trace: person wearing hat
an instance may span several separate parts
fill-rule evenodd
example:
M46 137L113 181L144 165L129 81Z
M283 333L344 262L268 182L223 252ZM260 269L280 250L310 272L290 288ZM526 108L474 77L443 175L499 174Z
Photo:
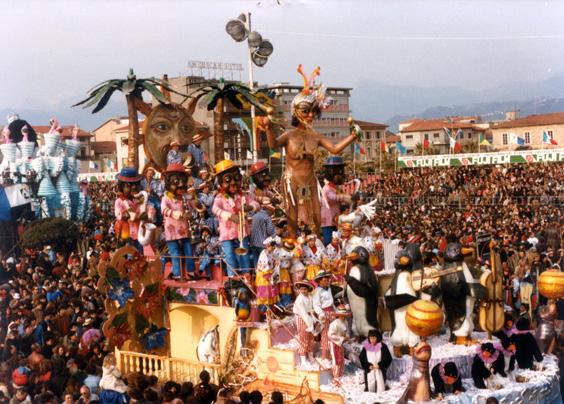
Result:
M309 295L313 290L313 285L306 281L298 281L294 283L295 290L296 288L299 292L294 302L293 311L295 318L298 346L298 354L300 358L301 365L304 366L308 364L306 357L307 355L312 363L314 362L313 353L313 340L314 324L316 320L314 316L312 297Z
M286 151L284 175L282 181L288 225L289 237L296 239L298 219L303 214L313 233L318 233L321 226L321 210L320 185L315 175L315 156L320 149L324 149L333 154L339 154L360 135L355 131L335 144L328 138L313 129L312 125L314 118L319 117L327 101L322 86L313 82L320 69L315 69L308 81L300 66L299 71L304 78L304 88L294 99L291 104L292 124L295 128L288 130L277 138L273 131L270 117L260 118L260 128L266 132L268 145L271 150L277 150L283 147Z
M328 328L328 338L330 342L330 346L333 371L333 383L339 386L340 384L340 379L344 373L345 361L343 343L349 339L348 334L348 328L346 320L347 317L351 316L350 310L344 306L339 306L335 311L335 319L330 324Z
M286 308L292 304L293 297L292 282L290 273L292 262L295 257L296 242L292 239L287 238L282 241L281 246L277 250L275 257L277 272L274 277L279 279L276 281L280 298L279 307Z
M198 186L198 198L200 201L206 208L208 215L212 216L212 209L215 197L214 193L210 190L210 182L202 181Z
M369 330L367 339L362 342L362 349L359 357L361 365L364 371L365 391L372 392L381 393L386 390L386 372L392 361L392 357L388 348L383 342L381 332L375 329Z
M149 166L145 169L145 173L140 185L142 190L146 191L148 194L148 204L153 208L156 215L155 220L155 224L160 225L162 222L162 218L160 210L160 203L165 191L165 187L164 182L162 178L156 180L155 176L156 172L154 168ZM147 210L152 211L152 208Z
M319 271L321 267L322 262L325 257L325 249L322 242L319 240L315 234L310 234L306 236L306 242L302 249L303 255L302 260L305 266L306 266L305 277L308 280L313 280Z
M182 276L181 266L182 262L189 278L195 278L194 271L195 267L193 259L190 230L188 220L190 213L186 208L184 201L188 178L183 166L177 163L168 164L167 170L163 173L166 191L161 201L161 211L163 218L164 235L170 255L172 258L172 274L176 279Z
M205 225L200 225L201 235L201 242L196 245L195 252L195 256L202 257L199 266L200 273L204 272L207 280L210 280L212 276L211 268L212 264L212 257L216 257L219 256L219 241L217 236L213 235L209 226Z
M183 161L182 156L180 152L180 144L178 140L174 140L169 143L170 148L167 154L167 166L171 164L178 164L182 165Z
M114 204L114 212L116 220L114 228L118 238L125 242L133 241L133 245L137 247L139 251L143 251L141 245L137 242L137 238L139 225L139 205L133 196L139 192L140 188L140 182L142 178L138 173L136 169L131 167L125 167L116 175L118 191L118 197Z
M263 248L263 243L266 238L275 236L276 232L271 216L261 207L252 215L250 239L250 243L253 262L253 267L256 267L260 253Z
M333 274L338 276L342 256L341 237L339 231L333 231L331 237L331 241L325 248L325 258L328 262L328 266Z
M335 307L332 293L330 287L330 283L332 274L323 270L320 270L314 280L318 285L313 294L313 307L317 317L323 325L321 332L321 345L320 347L322 360L323 359L329 360L329 350L328 327L334 317Z
M459 371L455 363L451 361L445 363L442 361L434 366L431 372L431 376L434 384L434 393L442 398L447 394L457 394L466 391L462 384L462 379Z
M278 288L273 279L273 275L275 264L275 254L277 246L281 243L280 237L269 237L263 241L264 247L259 256L256 268L256 278L255 282L256 288L256 301L257 305L262 312L265 312L279 301Z
M337 230L336 224L336 220L340 212L341 203L351 203L351 197L346 194L338 192L338 186L343 184L344 180L344 172L345 164L343 159L339 156L330 156L325 163L324 167L326 183L322 188L323 202L321 205L321 230L323 238L323 243L326 247L331 241L332 233Z
M239 166L230 160L223 160L216 164L215 169L220 189L214 201L212 211L219 221L219 235L227 267L227 276L233 276L235 270L239 270L243 273L249 273L251 269L249 236L251 230L246 217L248 212L258 210L259 205L250 195L242 193L242 182L243 178L239 170ZM242 248L245 250L237 250Z

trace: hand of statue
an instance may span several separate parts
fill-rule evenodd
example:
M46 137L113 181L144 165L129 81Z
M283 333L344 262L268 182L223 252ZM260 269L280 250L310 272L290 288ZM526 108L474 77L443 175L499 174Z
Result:
M271 125L271 121L269 117L265 116L263 117L258 117L257 120L257 128L256 128L258 132L265 132Z
M238 224L239 222L239 215L237 214L231 214L231 217L230 215L229 220L233 222Z
M130 216L128 212L127 211L123 213L122 216L122 220L129 220Z
M254 207L250 205L246 204L245 203L244 210L246 212L250 212L254 211Z

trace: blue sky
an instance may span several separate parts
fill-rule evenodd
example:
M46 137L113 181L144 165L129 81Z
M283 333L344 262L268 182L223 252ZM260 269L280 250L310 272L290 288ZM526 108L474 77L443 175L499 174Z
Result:
M224 31L225 23L245 10L252 13L253 26L274 44L275 50L265 68L255 70L255 80L262 82L300 82L294 68L301 62L309 70L318 64L322 69L322 81L329 85L352 86L365 79L393 85L454 86L469 89L484 89L508 82L541 80L564 71L564 29L561 22L564 12L564 1L457 1L435 0L418 1L280 0L245 1L241 0L134 0L36 0L3 0L1 30L4 54L0 79L0 108L56 108L84 95L89 88L106 79L124 77L132 66L140 77L186 74L188 59L242 63L246 66L245 43L235 43Z

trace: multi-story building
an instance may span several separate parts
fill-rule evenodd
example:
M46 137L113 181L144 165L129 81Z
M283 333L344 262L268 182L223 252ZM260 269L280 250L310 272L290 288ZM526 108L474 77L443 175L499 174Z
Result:
M386 136L388 125L378 123L355 120L355 123L358 124L362 131L362 139L359 143L364 149L366 158L370 160L378 157L381 142L386 143Z
M324 136L331 138L336 142L341 138L348 136L350 133L348 118L350 114L350 106L349 101L352 88L340 87L329 87L326 91L326 95L331 98L331 102L327 109L323 110L321 117L313 121L313 128ZM278 115L283 117L289 124L291 121L291 103L295 96L301 91L303 87L298 85L291 85L287 83L280 83L266 87L275 92L275 104ZM351 152L353 147L349 147L346 152Z
M401 143L408 151L408 153L413 153L417 146L422 144L426 139L432 147L442 153L448 153L450 148L450 141L446 133L445 128L449 129L453 135L459 133L455 140L463 146L474 143L477 145L480 140L480 136L484 135L489 125L486 123L482 123L480 117L471 116L473 117L455 117L435 119L413 119L400 123L399 127L400 131Z
M564 112L534 115L519 118L514 111L506 114L506 120L499 122L492 123L491 128L493 139L493 147L500 150L512 150L520 146L511 141L514 135L524 140L524 146L531 148L531 149L554 148L562 147L564 143ZM543 143L543 137L546 132L546 142Z

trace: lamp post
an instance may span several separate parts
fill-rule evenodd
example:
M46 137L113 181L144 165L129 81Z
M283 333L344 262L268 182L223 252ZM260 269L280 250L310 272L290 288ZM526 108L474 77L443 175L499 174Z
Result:
M273 51L273 45L269 40L263 39L260 33L251 30L251 13L242 13L235 19L229 20L226 25L226 32L237 42L241 42L247 39L248 49L249 88L254 91L253 64L259 67L263 67L267 62L269 57ZM256 134L256 130L254 122L255 118L255 107L251 104L251 148L253 156L253 162L258 161L258 140Z

